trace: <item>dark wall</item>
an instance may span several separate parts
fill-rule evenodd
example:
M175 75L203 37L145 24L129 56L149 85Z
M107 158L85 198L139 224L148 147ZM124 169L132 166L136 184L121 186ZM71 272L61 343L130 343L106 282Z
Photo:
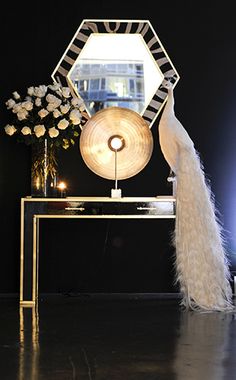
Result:
M118 2L92 0L88 2L73 1L60 3L42 1L26 3L7 4L1 20L1 81L0 104L2 128L0 132L0 170L1 241L0 293L19 292L20 205L20 198L30 194L30 148L5 135L3 128L9 120L4 101L10 98L13 91L24 92L27 87L51 83L51 74L83 19L141 19L150 21L181 77L175 91L175 113L189 133L199 151L212 187L226 232L227 248L232 266L235 270L236 258L236 177L234 165L236 161L236 97L235 93L236 75L236 35L233 2L219 2L180 1L176 2L146 1L138 6L136 1ZM42 253L40 277L41 291L121 291L162 292L177 291L174 282L173 257L174 253L170 244L170 235L174 225L172 221L144 222L105 222L98 226L95 222L80 224L67 221L45 221L42 226L41 249ZM169 194L171 190L166 181L169 172L169 168L160 151L157 131L158 119L152 128L154 140L153 156L144 170L137 175L119 183L124 196L151 196ZM113 183L97 176L86 167L76 146L72 150L60 153L60 174L69 184L68 195L93 196L109 196Z

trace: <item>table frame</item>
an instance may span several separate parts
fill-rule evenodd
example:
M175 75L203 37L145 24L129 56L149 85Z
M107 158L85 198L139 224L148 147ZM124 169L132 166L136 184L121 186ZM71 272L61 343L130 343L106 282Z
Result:
M20 251L20 305L27 307L36 306L38 299L39 247L40 229L40 223L41 219L57 218L62 219L145 219L175 218L175 196L158 196L156 197L137 197L125 198L87 197L49 198L37 198L27 197L21 199L21 228Z

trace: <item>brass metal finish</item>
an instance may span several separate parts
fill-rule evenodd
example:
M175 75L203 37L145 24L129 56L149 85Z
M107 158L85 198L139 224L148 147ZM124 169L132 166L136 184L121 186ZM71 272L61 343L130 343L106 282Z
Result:
M170 219L175 218L175 198L172 196L159 196L155 197L123 197L115 200L107 197L70 197L62 199L60 198L36 198L26 197L21 200L21 225L20 280L20 306L25 307L33 307L37 306L38 296L38 282L39 260L39 246L40 220L52 218L55 219L147 219ZM121 206L124 205L122 210L132 209L132 213L120 212L122 213L112 213L112 208L108 207L108 213L105 206L109 205L111 202ZM104 210L99 214L88 213L89 208L93 202L98 207L104 205ZM46 207L43 212L41 205ZM32 271L32 276L27 272ZM29 214L29 206L32 211Z
M116 178L120 180L126 179L139 173L146 166L150 159L153 151L153 138L152 133L148 125L142 117L136 112L127 108L117 107L109 107L98 112L88 120L82 130L80 140L80 149L82 157L87 166L96 174L104 178L113 180ZM118 135L122 142L122 147L116 151L110 146L112 139ZM117 154L117 161L115 156Z
M25 380L28 378L38 380L39 366L39 317L37 305L29 307L27 310L26 305L22 305L25 307L20 306L19 311L19 343L20 341L19 350L19 373L17 379L20 380Z
M20 303L23 302L23 295L24 271L24 201L25 200L21 199L21 218L20 237Z

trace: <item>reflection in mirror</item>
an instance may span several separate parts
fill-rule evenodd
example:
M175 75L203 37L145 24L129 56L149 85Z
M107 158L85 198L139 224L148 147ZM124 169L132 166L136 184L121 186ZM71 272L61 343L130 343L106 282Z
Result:
M84 100L87 110L90 116L104 108L116 106L128 108L137 112L141 115L154 95L156 90L160 85L164 77L149 51L142 37L138 34L132 34L128 35L120 34L92 34L85 45L71 69L68 75L69 80L76 93Z
M152 26L148 20L83 20L52 74L53 80L64 86L70 86L73 92L83 98L86 105L84 116L86 121L95 113L104 108L117 106L130 109L139 113L146 122L150 129L167 99L167 89L162 85L165 80L171 80L174 89L180 77L176 70L154 30Z

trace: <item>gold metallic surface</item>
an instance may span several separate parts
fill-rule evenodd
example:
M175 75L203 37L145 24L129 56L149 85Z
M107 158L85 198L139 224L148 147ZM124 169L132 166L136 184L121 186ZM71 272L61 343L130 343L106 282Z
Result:
M19 311L19 339L20 343L19 348L19 373L17 379L20 380L32 379L36 380L38 379L39 365L39 357L40 353L39 346L39 316L38 309L37 305L27 309L24 307L20 306Z
M20 306L25 307L33 307L37 306L38 298L38 286L39 256L40 220L45 219L122 219L171 219L175 218L174 206L175 202L175 198L172 196L159 196L155 197L126 197L115 200L116 203L125 202L157 202L158 206L154 209L159 209L160 214L139 214L140 211L147 210L151 210L155 208L148 205L145 207L137 207L137 211L132 214L107 214L95 215L75 214L77 215L63 214L65 210L61 210L62 214L34 214L32 220L33 227L32 236L32 279L28 285L24 273L24 240L28 240L25 229L24 219L25 215L25 203L32 202L51 202L55 203L63 201L69 203L94 201L95 202L114 202L114 199L107 197L70 197L62 199L60 198L32 198L30 197L22 198L21 203L21 266L20 289ZM24 293L24 285L30 286L32 290L32 294L31 299L26 300Z
M91 215L37 215L36 218L39 219L174 219L176 215L172 214L141 214L135 213L137 214L126 214L128 215L122 214L111 214Z
M114 202L114 199L110 197L87 196L67 196L69 197L61 198L46 198L47 203L48 202L68 202L72 201L79 202ZM166 195L168 196L144 197L127 197L117 198L116 197L115 202L151 202L156 201L171 202L175 202L175 197L171 195ZM45 198L36 198L32 197L28 197L22 198L22 203L25 202L41 202L45 201Z
M36 303L35 301L20 301L20 306L25 307L30 307L28 308L35 307Z
M23 301L24 295L23 297L23 293L24 271L24 199L21 199L21 219L20 238L20 302Z
M123 180L138 174L146 166L150 159L153 151L153 138L152 133L148 125L142 117L136 112L127 108L117 107L109 107L98 112L89 119L82 130L80 138L80 150L82 157L88 168L96 174L104 178L114 180L114 179ZM116 152L109 147L111 138L119 135L124 143L124 147Z

